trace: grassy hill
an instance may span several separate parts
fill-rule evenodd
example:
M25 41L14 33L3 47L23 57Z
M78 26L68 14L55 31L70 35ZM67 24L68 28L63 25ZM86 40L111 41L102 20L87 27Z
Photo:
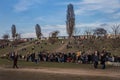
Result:
M106 39L102 38L104 39L100 38L102 39L88 39L80 40L76 39L78 40L74 39L70 40L70 42L66 45L63 44L66 44L66 42L68 42L68 40L66 39L61 39L57 40L54 44L49 43L49 41L47 40L40 41L40 40L35 41L27 42L17 45L17 47L12 47L8 46L4 48L0 49L0 55L6 54L14 50L19 50L19 53L25 55L28 51L30 52L34 51L36 52L45 51L50 52L54 52L60 48L62 47L64 48L60 51L63 52L75 52L81 50L81 51L85 51L85 52L89 50L93 51L95 50L102 51L103 47L104 48L111 53L115 55L119 55L120 57L120 39ZM21 50L25 48L27 50ZM70 48L67 48L67 46L68 45L68 47ZM34 50L31 49L34 48Z

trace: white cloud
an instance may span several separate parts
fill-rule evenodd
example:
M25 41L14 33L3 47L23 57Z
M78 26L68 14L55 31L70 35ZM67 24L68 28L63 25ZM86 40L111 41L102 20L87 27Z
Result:
M66 35L66 25L62 25L58 24L59 25L46 25L42 27L41 28L43 32L43 35L48 36L49 36L50 33L57 30L60 31L59 35L64 36L62 35ZM46 35L46 33L47 33L47 34Z
M114 14L112 14L114 15L109 18L113 19L120 19L120 12Z
M111 18L111 21L115 19L119 19L120 18L119 14L120 10L120 0L75 0L73 1L69 1L65 2L65 1L62 3L58 3L58 5L64 5L65 6L71 3L74 5L75 13L76 16L93 16L93 18L99 16L97 17L102 16L100 19L103 23L104 21L105 20L110 21Z
M97 28L101 28L99 27L106 29L109 33L111 30L112 25L116 24L120 24L118 22L114 22L112 23L89 23L85 24L87 23L76 24L75 28L78 30L80 30L80 34L79 32L78 35L84 34L84 30L89 29L93 30L93 29ZM66 25L63 25L59 24L57 25L49 25L41 26L41 28L43 36L48 37L50 33L56 30L60 31L59 36L66 36L67 35L66 30ZM24 33L22 34L22 38L35 38L36 37L36 33L34 32L30 32L28 33Z
M36 36L37 35L33 32L31 33L27 33L21 34L21 37L24 38L35 38Z
M65 27L65 25L61 25L59 24L57 25L46 25L42 28L45 29L53 29L51 30L60 29L64 29Z
M72 3L78 7L75 11L76 15L78 15L89 14L89 10L90 11L94 12L95 10L99 11L103 13L110 13L108 14L116 12L116 10L120 9L120 0L110 0L112 1L108 0L82 0L84 1L80 1L76 3Z
M66 26L65 25L61 25L57 24L59 25L49 25L41 26L41 28L43 36L48 37L50 33L57 30L60 31L59 35L61 36L66 35ZM34 32L27 32L29 33L25 33L21 34L21 37L24 38L32 38L36 37L36 33Z
M47 21L42 17L37 17L33 20L38 21Z
M25 11L32 7L34 5L41 3L40 0L19 0L19 2L14 6L14 10L17 12L20 12Z

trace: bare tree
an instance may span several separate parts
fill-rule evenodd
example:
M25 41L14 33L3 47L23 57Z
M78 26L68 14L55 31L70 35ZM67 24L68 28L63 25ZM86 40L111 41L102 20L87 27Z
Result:
M13 24L11 28L12 36L13 40L15 40L16 34L16 26Z
M1 37L5 40L8 40L9 36L9 34L5 34Z
M75 22L75 18L74 9L72 4L69 4L67 7L67 18L66 16L67 22L66 20L67 33L69 36L70 37L72 37L74 32Z
M107 32L104 28L96 28L94 31L94 35L101 37L99 36L104 36L108 33Z
M53 31L52 34L52 38L56 38L59 33L59 31Z
M56 30L56 31L51 32L49 35L49 41L52 45L53 44L59 39L57 37L59 33L60 32Z
M20 33L16 33L16 39L19 40L21 38L21 34Z
M114 24L116 25L114 25L110 28L112 28L112 31L116 39L117 35L119 35L120 33L120 25Z
M92 34L92 30L90 28L86 28L85 31L85 35L86 33L87 38L91 38L90 37Z
M74 31L74 35L79 35L80 33L80 29L79 28L75 28Z
M41 29L39 24L36 24L35 29L37 38L40 39L41 39L42 33L41 34Z

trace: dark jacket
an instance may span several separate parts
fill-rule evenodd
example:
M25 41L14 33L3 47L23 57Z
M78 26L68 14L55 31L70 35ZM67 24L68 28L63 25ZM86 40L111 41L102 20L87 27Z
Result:
M100 59L102 65L103 64L104 64L106 60L106 56L104 55L102 56L101 57L101 61Z
M99 56L94 55L93 60L94 62L98 62L99 60Z

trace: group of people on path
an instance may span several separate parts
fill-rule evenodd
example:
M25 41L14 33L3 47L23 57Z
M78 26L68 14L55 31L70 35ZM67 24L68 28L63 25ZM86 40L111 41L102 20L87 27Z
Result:
M70 62L77 63L90 64L94 64L94 68L96 68L97 70L99 62L102 66L102 69L105 69L106 67L106 66L105 62L109 60L109 57L107 52L103 50L102 52L96 51L95 50L93 54L92 52L92 54L79 51L76 53L61 53L63 52L55 53L48 53L42 52L36 53L33 51L34 52L30 54L30 52L27 53L25 57L24 55L24 59L27 61L37 62L35 63L37 63L41 61L50 62ZM15 53L14 51L10 57L13 61L13 68L18 68L17 63L18 59L20 56L19 54L18 56L17 50Z

